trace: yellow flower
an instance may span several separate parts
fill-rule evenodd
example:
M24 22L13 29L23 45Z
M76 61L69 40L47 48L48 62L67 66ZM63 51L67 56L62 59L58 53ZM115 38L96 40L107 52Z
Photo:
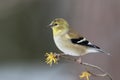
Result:
M58 59L55 53L51 52L49 53L51 54L47 53L46 54L47 58L46 59L46 63L51 65L49 66L52 66L52 63L57 63L58 61Z
M86 78L86 80L90 80L90 78L89 78L91 75L89 72L85 71L81 73L83 74L80 75L80 78Z

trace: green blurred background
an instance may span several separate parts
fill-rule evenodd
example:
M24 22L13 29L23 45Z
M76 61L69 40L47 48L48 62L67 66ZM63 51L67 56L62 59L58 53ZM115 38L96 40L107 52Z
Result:
M53 41L52 37L52 33L51 29L46 26L55 18L61 17L66 19L74 29L87 37L88 40L99 46L105 50L111 53L112 56L108 56L103 54L90 54L83 57L84 61L85 61L92 64L98 65L108 72L113 76L113 80L119 80L120 69L119 71L120 65L119 61L120 59L120 50L119 52L120 44L120 0L0 0L0 80L79 80L78 74L79 75L82 69L80 65L70 62L62 61L57 65L52 66L54 67L50 67L44 63L44 56L46 52L60 52L56 47ZM101 80L102 79L97 78L97 80Z

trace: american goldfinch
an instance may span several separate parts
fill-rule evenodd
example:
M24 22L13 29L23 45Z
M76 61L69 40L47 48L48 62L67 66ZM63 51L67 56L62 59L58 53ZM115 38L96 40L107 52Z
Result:
M87 39L80 35L76 32L71 29L67 21L62 18L57 18L55 19L51 22L49 26L52 28L53 34L53 38L55 43L59 50L61 50L64 54L74 56L82 56L89 53L95 53L99 52L106 53L100 49L101 48L97 46L88 41Z

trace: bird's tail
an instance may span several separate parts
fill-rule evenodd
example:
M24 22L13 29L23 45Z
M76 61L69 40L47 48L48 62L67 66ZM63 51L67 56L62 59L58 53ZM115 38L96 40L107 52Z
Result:
M104 53L108 55L112 55L111 54L107 52L100 49L98 49L99 52Z

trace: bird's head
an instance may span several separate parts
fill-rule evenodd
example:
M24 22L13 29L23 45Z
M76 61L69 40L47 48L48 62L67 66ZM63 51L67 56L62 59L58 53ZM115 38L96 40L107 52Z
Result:
M57 18L55 19L51 22L49 26L52 28L54 36L55 35L60 35L61 33L61 35L67 32L68 32L69 28L69 25L67 21L62 18Z

